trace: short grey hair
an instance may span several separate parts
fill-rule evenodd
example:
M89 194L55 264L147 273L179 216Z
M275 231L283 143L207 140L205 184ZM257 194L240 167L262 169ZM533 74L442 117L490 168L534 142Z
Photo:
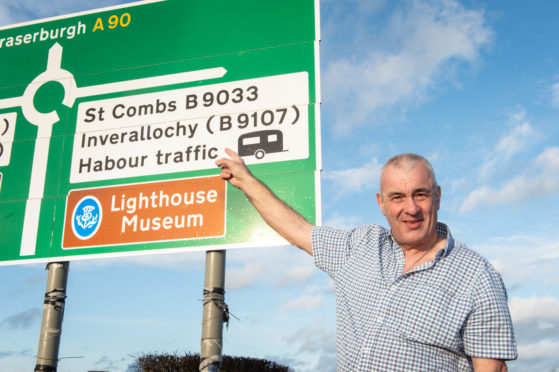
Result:
M382 195L382 179L384 175L386 169L390 166L400 169L411 169L415 167L420 162L426 169L430 177L433 181L433 187L437 187L437 183L435 175L433 168L431 164L427 159L420 155L412 153L404 153L392 157L385 163L381 170L379 182L379 189Z

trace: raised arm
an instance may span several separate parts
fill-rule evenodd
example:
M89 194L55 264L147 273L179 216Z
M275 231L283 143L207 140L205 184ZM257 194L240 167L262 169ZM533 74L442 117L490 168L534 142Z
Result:
M253 176L241 157L231 149L225 149L226 152L230 159L224 158L217 160L216 163L221 169L221 177L226 180L232 185L240 189L246 196L262 217L266 223L284 238L292 244L302 249L312 255L311 233L313 226L302 216L281 200L266 187L263 183Z
M475 372L507 372L508 370L506 365L504 361L500 360L492 359L476 358L472 358L473 367Z

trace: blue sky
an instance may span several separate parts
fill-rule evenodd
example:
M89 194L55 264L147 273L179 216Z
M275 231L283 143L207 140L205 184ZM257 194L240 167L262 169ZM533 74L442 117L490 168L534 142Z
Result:
M375 202L380 165L395 153L416 152L426 156L433 163L443 195L439 218L449 225L454 237L490 259L506 281L519 350L519 360L508 364L511 371L559 371L559 228L559 122L559 48L557 44L559 3L554 1L522 2L517 1L323 0L321 4L322 134L323 165L322 180L323 224L347 227L368 223L386 224ZM199 352L201 326L204 253L71 262L60 355L59 371L111 370L124 372L138 354L150 352ZM234 317L224 335L224 354L268 358L290 365L296 372L335 371L335 300L330 279L313 266L312 259L293 247L230 250L227 254L226 300ZM2 305L0 316L0 370L27 371L34 366L46 278L44 264L0 267ZM121 3L108 0L0 1L0 26Z

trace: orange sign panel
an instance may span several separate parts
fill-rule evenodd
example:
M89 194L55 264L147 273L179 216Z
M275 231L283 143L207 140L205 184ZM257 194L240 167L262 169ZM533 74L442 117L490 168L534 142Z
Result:
M225 235L226 205L226 183L219 176L166 181L76 190L71 191L67 198L63 238L63 248L68 249L75 248L161 241L220 237Z

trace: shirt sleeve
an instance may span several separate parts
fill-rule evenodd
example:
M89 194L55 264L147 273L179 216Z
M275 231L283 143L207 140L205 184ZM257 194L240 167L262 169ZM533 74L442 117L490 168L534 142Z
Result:
M465 352L469 357L511 360L517 359L517 351L513 328L508 306L506 290L500 276L488 262L477 278L477 282L473 290L473 309L466 322L463 339Z
M334 278L336 274L348 261L353 255L364 254L364 250L378 250L380 242L384 241L388 235L388 231L380 226L372 224L357 227L350 230L342 230L329 227L319 226L314 227L312 233L312 246L314 259L316 266Z
M351 255L351 251L350 238L351 232L322 226L314 226L312 233L312 247L314 260L317 267L325 272L333 278L336 272L340 269Z

